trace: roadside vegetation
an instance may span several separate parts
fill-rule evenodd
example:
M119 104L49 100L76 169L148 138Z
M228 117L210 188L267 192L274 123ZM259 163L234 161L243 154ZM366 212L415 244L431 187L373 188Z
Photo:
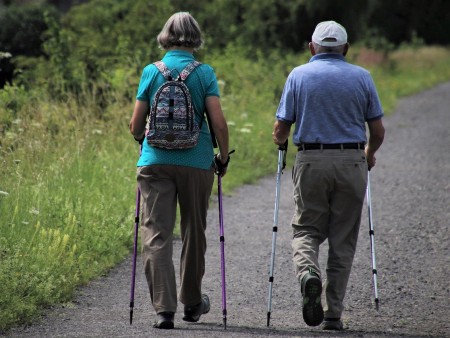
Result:
M45 12L46 31L43 46L46 55L19 56L15 59L16 81L0 89L0 332L14 325L30 322L42 308L70 300L76 287L106 272L132 251L136 181L135 169L139 148L129 133L128 126L141 69L164 54L146 40L134 42L125 35L139 34L132 29L131 19L152 11L152 17L162 18L148 23L153 38L175 7L167 5L143 10L142 1L138 1L127 9L131 14L113 29L124 32L113 43L103 44L104 35L92 28L97 24L104 29L109 21L102 9L109 1L99 1L75 8L61 20L52 12ZM225 193L232 194L232 189L240 185L256 183L257 179L276 171L277 148L272 144L271 133L276 109L287 74L296 66L308 61L310 55L303 51L262 50L237 43L211 48L207 46L198 53L198 60L213 65L220 83L223 107L230 129L230 147L236 151L231 160L229 172L223 182ZM423 90L450 79L450 50L444 47L426 46L419 41L412 41L393 50L385 41L384 48L369 48L362 43L351 47L347 60L367 68L372 72L386 113L392 113L399 98ZM114 4L108 11L124 12L125 5Z

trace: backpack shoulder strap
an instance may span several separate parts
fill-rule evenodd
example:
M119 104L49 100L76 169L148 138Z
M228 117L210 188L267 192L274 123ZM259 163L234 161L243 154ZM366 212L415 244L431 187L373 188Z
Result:
M201 63L197 61L193 61L187 65L182 71L180 75L181 80L183 81L187 80L186 79L191 73L194 69L200 65L201 65Z
M172 77L171 72L164 63L163 61L156 61L158 62L154 62L154 64L157 68L162 74L166 80L168 80Z

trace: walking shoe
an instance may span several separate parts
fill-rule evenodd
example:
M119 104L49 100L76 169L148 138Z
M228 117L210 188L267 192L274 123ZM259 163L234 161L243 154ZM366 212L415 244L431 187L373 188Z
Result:
M323 322L322 330L342 330L344 329L343 324L343 322L339 319L341 318L325 318Z
M303 318L305 322L308 326L317 326L321 324L324 318L324 314L321 302L322 284L320 279L316 273L311 270L303 277L301 285L301 289L303 297Z
M157 320L153 325L154 328L163 329L173 329L174 327L174 312L162 312L157 314Z
M202 301L196 305L192 306L185 306L184 309L184 315L183 320L189 322L197 322L202 314L207 314L210 310L210 303L209 298L206 294L202 294Z

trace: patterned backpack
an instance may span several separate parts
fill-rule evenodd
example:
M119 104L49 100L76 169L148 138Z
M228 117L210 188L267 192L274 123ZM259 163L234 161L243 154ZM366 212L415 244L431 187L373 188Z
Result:
M195 61L191 61L174 79L173 74L162 61L154 62L154 64L162 74L167 81L159 87L153 99L148 124L147 142L154 147L169 149L186 149L194 147L197 144L200 131L200 127L195 120L195 114L190 93L188 88L184 82L191 72L202 63Z

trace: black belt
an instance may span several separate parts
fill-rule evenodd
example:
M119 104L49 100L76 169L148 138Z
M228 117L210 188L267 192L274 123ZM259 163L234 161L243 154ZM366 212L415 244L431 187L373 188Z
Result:
M331 149L359 149L363 150L365 147L365 143L351 143L331 144L309 143L303 143L298 146L298 151L309 150Z

